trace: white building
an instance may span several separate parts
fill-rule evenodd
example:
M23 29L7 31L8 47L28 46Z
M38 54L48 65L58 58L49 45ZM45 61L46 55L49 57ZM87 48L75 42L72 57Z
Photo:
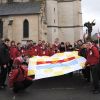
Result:
M81 5L81 0L46 0L46 5L47 9L46 7L47 13L47 19L48 35L48 39L49 41L53 41L56 39L54 38L59 38L61 42L62 41L66 41L73 42L81 38L82 32L83 31L82 28L82 20Z
M52 43L53 42L54 42L56 38L59 38L61 42L62 41L67 42L65 41L73 42L79 39L81 39L80 38L82 34L82 21L81 4L81 0L0 0L0 36L1 38L5 38L7 37L11 39L11 40L20 41L32 40L36 42L41 39Z

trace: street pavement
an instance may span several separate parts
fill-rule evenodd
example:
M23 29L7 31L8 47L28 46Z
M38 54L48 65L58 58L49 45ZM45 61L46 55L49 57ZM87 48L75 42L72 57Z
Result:
M27 89L24 91L17 94L15 94L7 87L6 89L2 90L0 90L0 100L100 100L100 94L92 94L91 89L92 91L92 87L91 83L87 83L82 77L81 75L77 74L76 74L72 77L69 75L65 75L57 77L50 78L38 80L34 81L32 85Z

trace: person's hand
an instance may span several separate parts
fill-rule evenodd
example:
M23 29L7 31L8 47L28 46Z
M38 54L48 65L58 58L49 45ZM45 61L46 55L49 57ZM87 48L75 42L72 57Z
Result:
M8 68L7 67L6 63L5 65L3 65L4 68Z
M91 65L87 62L85 64L85 68Z
M13 90L13 88L10 88L8 89Z

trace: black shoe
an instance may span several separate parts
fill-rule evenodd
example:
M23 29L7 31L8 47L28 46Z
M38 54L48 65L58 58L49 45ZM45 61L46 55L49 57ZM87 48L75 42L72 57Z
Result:
M5 87L7 87L7 84L2 85Z
M1 89L4 89L8 86L5 84L1 85L0 86Z
M13 92L16 93L20 92L16 89L14 88L13 88Z
M85 79L85 80L88 84L90 81L90 79L86 78Z
M99 94L100 92L99 90L93 90L93 94Z
M1 89L5 89L5 86L1 85L0 88Z

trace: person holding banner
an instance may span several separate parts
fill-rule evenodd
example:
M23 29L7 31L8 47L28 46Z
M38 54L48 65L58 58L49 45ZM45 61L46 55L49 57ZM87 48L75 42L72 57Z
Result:
M82 69L82 72L83 76L86 81L86 82L90 82L90 67L84 67L86 68ZM80 47L79 52L78 50L78 55L81 56L85 58L87 58L86 51L87 53L86 44L87 43L83 43Z
M87 42L87 59L86 66L89 67L90 67L92 78L93 83L92 81L93 85L94 90L93 88L93 94L97 94L100 93L99 80L100 72L99 59L99 52L98 48L94 46L91 42Z
M9 72L8 79L8 86L12 89L14 93L18 93L20 91L24 90L32 84L33 82L31 77L27 76L28 71L27 66L28 66L26 62L23 62L16 58L14 61L13 66L14 66L10 73Z

